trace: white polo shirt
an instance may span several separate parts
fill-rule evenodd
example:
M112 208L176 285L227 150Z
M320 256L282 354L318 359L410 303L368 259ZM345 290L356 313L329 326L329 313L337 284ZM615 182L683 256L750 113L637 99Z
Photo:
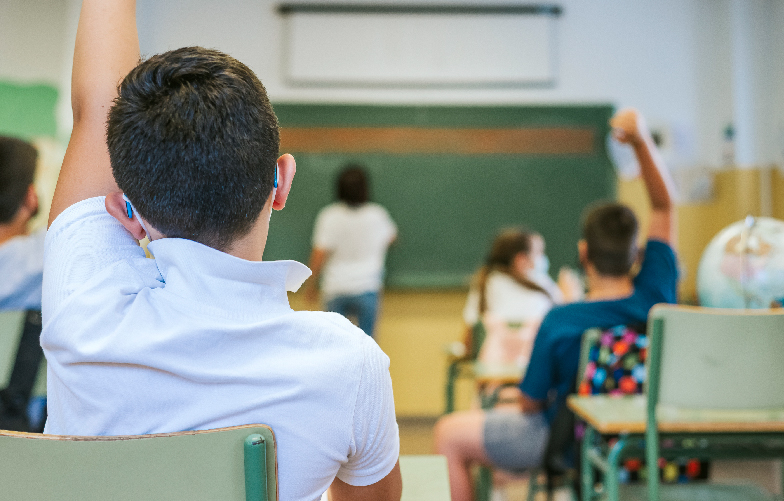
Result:
M387 250L397 233L397 227L385 209L380 205L373 203L366 203L357 207L351 207L344 203L340 202L328 205L319 212L315 225L313 239L313 246L330 252L321 280L321 289L327 299L339 295L356 295L361 293L378 291L382 284L385 257Z
M29 235L13 237L0 245L0 310L41 310L42 281L44 258L44 242L46 230L42 229Z
M293 261L249 262L186 239L159 239L147 247L156 259L147 259L133 237L105 210L103 197L86 200L68 208L53 222L46 239L42 344L48 363L48 416L45 433L83 435L147 434L261 423L271 426L277 438L280 500L313 501L328 488L335 476L352 485L369 485L385 477L396 464L400 448L387 358L370 337L336 313L295 312L289 307L286 290L296 290L311 273L304 265Z

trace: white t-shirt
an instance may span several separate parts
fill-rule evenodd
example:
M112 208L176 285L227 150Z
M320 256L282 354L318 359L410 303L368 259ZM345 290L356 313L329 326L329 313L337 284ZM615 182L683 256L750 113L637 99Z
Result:
M339 202L327 206L321 210L316 220L313 238L313 247L330 252L321 277L321 288L325 296L352 295L377 291L381 288L386 250L397 234L397 228L386 210L378 204L369 203L353 208L344 203Z
M526 288L507 274L499 271L492 271L486 280L486 313L499 320L506 321L520 321L525 322L541 320L553 305L553 301L543 293ZM463 314L464 320L467 325L474 325L479 319L479 290L472 286L469 293Z
M293 261L249 262L186 239L165 238L151 242L148 248L156 259L147 259L135 239L105 210L103 197L84 200L65 210L53 223L46 238L42 346L48 362L48 416L45 433L81 435L149 434L257 423L269 424L277 437L280 499L286 501L314 501L328 488L335 476L352 485L370 485L388 475L398 459L399 441L387 357L373 340L338 314L292 311L285 291L296 290L311 273L304 265Z
M44 261L44 241L46 233L45 228L28 235L13 237L0 246L0 310L41 310L42 280Z

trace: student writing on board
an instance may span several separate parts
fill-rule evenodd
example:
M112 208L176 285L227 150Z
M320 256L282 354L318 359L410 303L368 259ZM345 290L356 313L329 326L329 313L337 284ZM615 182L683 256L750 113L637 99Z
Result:
M317 288L320 284L322 298L328 310L347 316L356 316L358 325L367 335L373 335L387 249L397 236L397 227L384 207L369 201L369 182L367 173L362 166L350 164L343 169L337 179L337 195L338 201L323 208L317 216L313 238L313 249L310 260L313 277L309 282L307 291L309 300L314 303L318 296Z

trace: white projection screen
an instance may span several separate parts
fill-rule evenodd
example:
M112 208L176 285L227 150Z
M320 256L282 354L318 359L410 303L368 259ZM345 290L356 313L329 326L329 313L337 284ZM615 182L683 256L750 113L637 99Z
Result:
M298 85L423 86L493 86L498 85L547 86L555 83L556 22L561 8L553 6L391 6L347 4L289 4L280 6L279 11L284 17L284 74L290 83Z

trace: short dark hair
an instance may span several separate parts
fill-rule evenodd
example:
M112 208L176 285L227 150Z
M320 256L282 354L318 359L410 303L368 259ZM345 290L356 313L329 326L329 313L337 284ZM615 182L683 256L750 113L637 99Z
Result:
M597 272L603 275L619 277L629 273L637 258L638 252L637 246L638 222L633 212L627 206L616 203L606 203L589 209L583 221L583 237L587 245L587 260L596 267Z
M29 188L34 181L37 158L37 150L30 144L20 139L0 135L0 224L8 223L12 220L23 204Z
M137 65L122 81L108 118L107 139L113 174L118 185L150 224L167 236L190 239L218 249L224 249L249 231L261 212L272 190L279 147L279 125L263 85L248 67L224 53L199 47L187 47L153 56Z
M368 176L363 166L356 164L347 164L340 173L337 180L337 191L338 199L353 207L361 205L365 203L369 200L369 183Z

